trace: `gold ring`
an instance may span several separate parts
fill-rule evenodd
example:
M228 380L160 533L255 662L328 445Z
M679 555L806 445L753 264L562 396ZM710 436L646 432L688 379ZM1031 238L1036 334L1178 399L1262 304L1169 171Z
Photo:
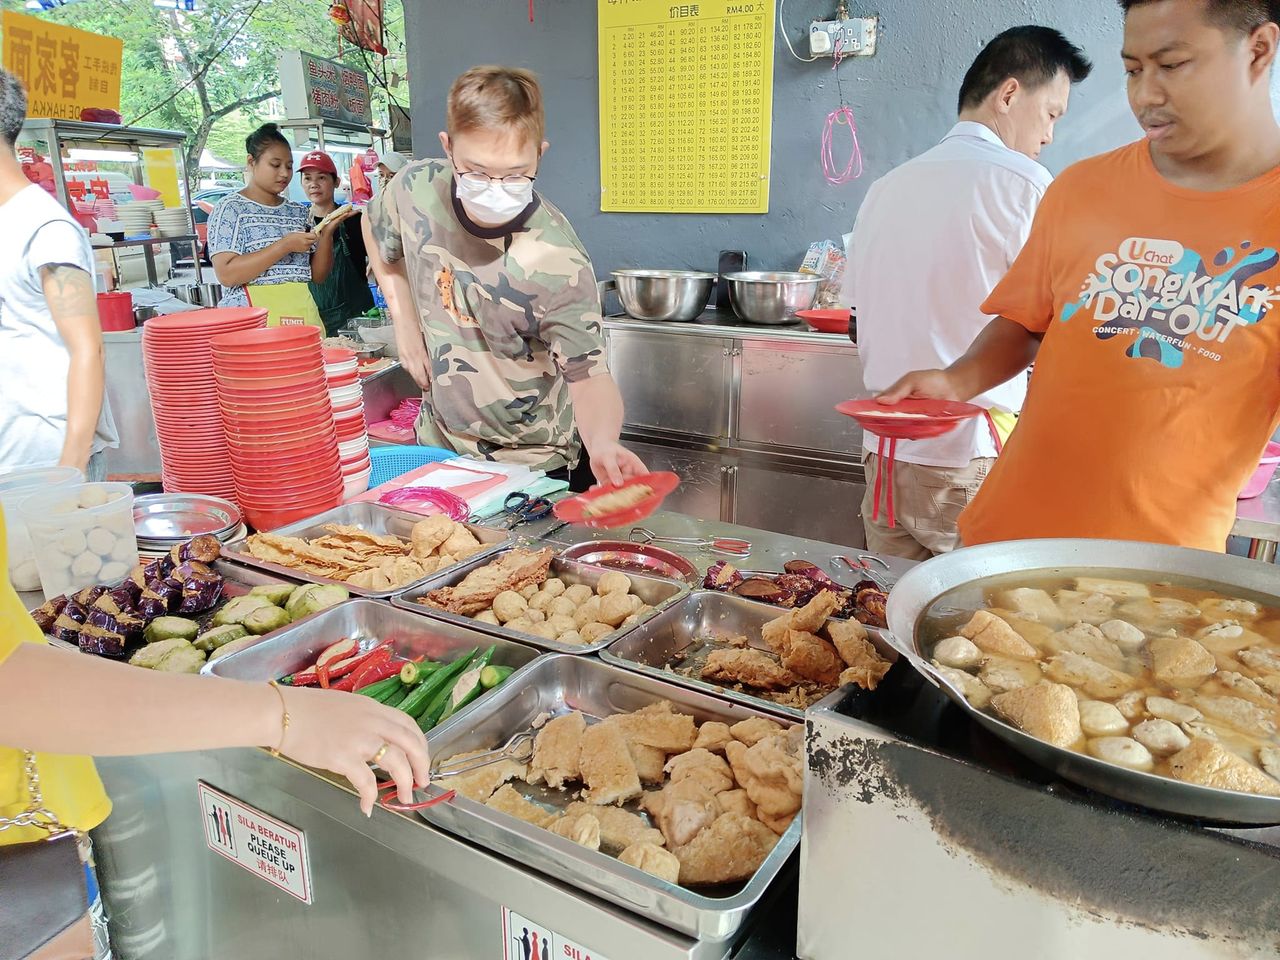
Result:
M372 758L370 762L374 764L378 764L386 754L389 748L388 744L384 742Z

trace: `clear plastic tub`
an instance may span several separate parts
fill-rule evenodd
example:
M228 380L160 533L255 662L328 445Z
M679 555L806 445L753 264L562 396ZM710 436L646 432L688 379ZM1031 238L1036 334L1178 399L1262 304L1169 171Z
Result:
M57 466L19 469L0 474L0 507L3 511L7 536L8 573L10 581L16 590L23 592L40 590L41 583L31 539L25 521L19 510L19 505L30 496L55 487L83 483L84 477L78 468Z
M124 578L139 560L133 516L133 495L130 486L120 483L88 483L57 488L26 498L19 507L35 548L37 566L46 599L98 583L109 584Z

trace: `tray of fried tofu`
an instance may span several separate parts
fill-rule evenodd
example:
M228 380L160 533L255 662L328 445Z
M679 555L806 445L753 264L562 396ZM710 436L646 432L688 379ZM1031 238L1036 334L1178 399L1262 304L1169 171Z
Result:
M832 619L835 594L820 594L802 608L789 610L714 591L695 591L609 645L600 655L607 662L752 707L801 720L807 708L848 683L872 691L898 658L898 653L880 631L851 620Z
M419 812L431 824L694 938L717 941L733 936L795 850L800 840L803 772L803 725L585 657L550 655L534 663L491 694L460 722L449 721L428 735L434 763L448 767L507 744L514 735L530 730L535 736L527 758L506 759L433 782L431 794L454 789L455 799Z

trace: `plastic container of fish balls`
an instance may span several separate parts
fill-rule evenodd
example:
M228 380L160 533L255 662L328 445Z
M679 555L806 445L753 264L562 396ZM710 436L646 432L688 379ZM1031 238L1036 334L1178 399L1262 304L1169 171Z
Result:
M133 518L133 495L130 486L120 483L86 483L60 487L30 496L21 503L19 510L33 544L41 586L47 598L71 592L98 583L108 584L122 579L139 560Z
M3 511L6 531L9 577L11 583L18 592L39 590L41 584L34 551L25 520L19 511L19 505L29 497L54 487L82 483L85 477L76 467L28 468L10 471L0 475L0 507Z

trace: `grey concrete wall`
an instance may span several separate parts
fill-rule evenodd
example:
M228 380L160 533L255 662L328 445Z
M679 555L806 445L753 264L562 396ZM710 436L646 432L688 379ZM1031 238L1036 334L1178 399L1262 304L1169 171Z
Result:
M528 23L526 3L508 0L405 0L416 156L438 155L447 89L455 76L476 63L499 62L531 68L539 74L547 92L549 150L539 181L540 191L567 213L591 253L599 276L622 266L715 268L720 248L747 249L754 267L795 268L812 240L838 239L851 228L857 208L869 185L884 172L935 143L953 124L959 82L975 55L992 36L1010 26L1032 22L1058 27L1095 61L1095 74L1075 92L1070 109L1043 161L1055 172L1077 159L1121 145L1140 134L1128 111L1119 56L1121 21L1116 0L851 0L850 15L880 14L880 47L875 57L845 60L839 80L857 118L867 172L856 182L834 187L823 180L819 156L821 131L827 114L839 105L831 60L803 64L793 59L778 36L775 51L772 188L769 214L732 216L605 214L600 212L596 1L592 0L535 0L535 24ZM807 55L807 23L834 13L835 0L785 0L785 27L801 55Z

